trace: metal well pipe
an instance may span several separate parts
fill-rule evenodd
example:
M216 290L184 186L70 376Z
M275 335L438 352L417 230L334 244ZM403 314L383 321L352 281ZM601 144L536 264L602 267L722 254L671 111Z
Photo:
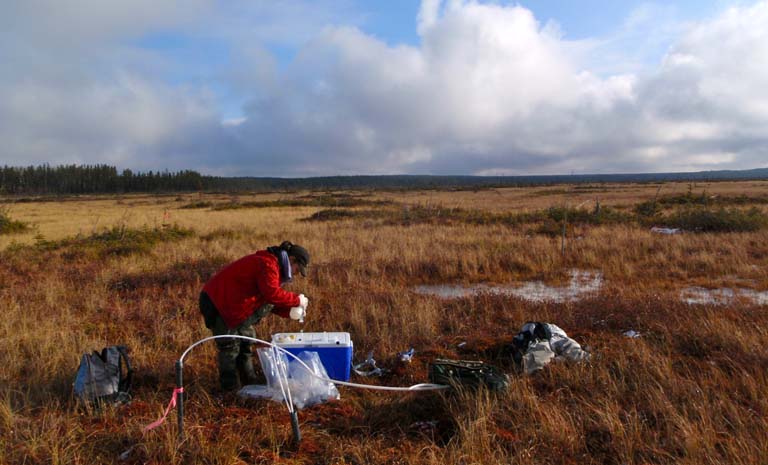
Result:
M176 392L177 404L178 435L180 441L183 441L184 437L183 421L184 419L184 393L178 391ZM176 377L176 389L179 390L183 388L183 364L182 360L178 360L175 365Z
M295 443L298 445L301 441L301 434L299 426L299 422L297 412L294 407L294 410L290 412L291 424L293 431Z

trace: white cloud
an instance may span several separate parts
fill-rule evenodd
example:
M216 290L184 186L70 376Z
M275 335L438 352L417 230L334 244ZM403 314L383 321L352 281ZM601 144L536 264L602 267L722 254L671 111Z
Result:
M152 169L165 168L173 154L156 152L156 148L188 128L216 122L212 97L207 90L168 85L156 77L165 63L154 54L128 44L147 33L185 26L209 6L205 0L138 0L127 2L29 0L4 4L0 20L0 118L0 137L4 142L1 163L16 165L38 163L110 163L124 167Z
M581 121L582 116L597 117L596 113L611 111L615 105L633 101L632 77L620 76L603 80L582 69L568 57L569 45L550 29L539 25L529 10L519 7L455 3L441 10L439 3L424 2L418 19L422 41L419 47L391 47L353 28L330 28L304 49L285 76L285 86L268 102L258 102L247 108L249 122L241 126L245 138L273 143L298 166L311 167L321 159L318 169L388 172L467 170L478 171L483 163L527 167L565 155L573 147L593 134ZM426 156L402 156L403 154L430 154Z
M5 143L4 150L9 159L3 163L19 164L41 160L57 163L116 163L126 166L152 166L151 162L163 162L159 159L147 160L136 160L138 154L164 141L196 121L215 122L209 110L211 103L197 95L190 95L182 90L165 88L137 77L125 75L106 82L92 81L64 92L50 82L26 82L14 87L12 92L0 91L0 114L9 116L0 127L0 137Z
M423 36L427 30L431 28L438 20L440 10L441 0L422 0L417 19L417 28L419 35Z
M283 86L267 104L259 103L247 108L250 124L241 125L242 137L276 149L295 170L307 169L306 173L361 172L519 172L618 171L755 167L760 164L758 154L764 153L766 114L766 55L768 23L766 1L747 8L733 9L713 20L686 26L658 66L636 74L603 75L589 69L596 60L589 54L589 43L564 41L556 28L538 23L530 11L518 6L464 2L424 1L417 19L421 42L417 47L391 47L353 28L329 28L305 48L283 78ZM650 32L648 24L654 10L646 8L631 17L625 30ZM665 34L682 29L664 23ZM430 156L402 156L421 152Z

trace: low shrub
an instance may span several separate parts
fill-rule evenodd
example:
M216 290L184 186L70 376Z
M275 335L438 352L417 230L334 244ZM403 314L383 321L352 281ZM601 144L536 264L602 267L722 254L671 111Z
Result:
M752 232L757 231L768 225L768 217L759 209L754 207L748 210L743 210L736 208L725 208L713 209L705 207L686 207L677 211L662 220L666 226L697 232Z
M722 207L736 205L746 206L747 205L759 205L768 203L768 196L748 196L743 194L736 196L730 196L708 195L704 192L700 194L694 194L690 191L686 193L669 196L665 196L639 203L634 208L635 213L639 216L644 217L652 217L661 214L665 208L669 208L685 206L694 207L692 206L711 207L718 206Z
M386 200L370 200L357 197L326 195L320 195L322 196L262 201L234 202L222 203L211 206L214 211L254 208L298 207L343 207L382 206L391 205L393 202Z
M566 189L559 188L557 189L553 189L535 190L530 193L529 196L534 197L545 196L549 196L566 195L570 192Z
M24 232L30 229L29 224L21 221L15 220L11 218L7 209L0 209L0 234L11 234Z
M214 205L212 202L206 201L197 201L178 207L181 209L200 209L212 207Z
M631 222L635 219L630 215L608 207L588 209L565 207L552 207L546 210L546 219L558 222L565 222L569 224L589 224L593 225L627 223Z
M374 200L348 195L338 194L336 195L323 195L307 199L308 206L329 207L344 207L375 206L384 206L393 204L388 200Z
M414 224L462 224L485 225L498 224L515 225L520 223L518 215L508 213L498 214L481 210L472 209L450 208L437 205L406 205L401 208L389 210L390 216L386 218L386 223L407 225Z
M562 236L563 230L562 223L559 223L552 220L547 220L537 225L537 226L527 232L530 234L538 234L553 237Z
M634 207L634 211L641 219L646 218L653 217L661 213L662 209L662 205L658 201L654 199L654 200L645 201L638 204Z
M714 199L713 197L707 195L705 191L700 194L695 194L690 190L685 193L676 195L665 196L658 199L658 203L665 205L709 205L713 203Z
M330 221L346 219L355 217L360 216L359 213L351 210L341 209L323 209L313 214L309 217L304 219L306 221Z
M680 194L663 196L642 202L636 205L634 209L635 213L644 221L658 216L662 214L665 208L680 206L710 206L714 203L715 198L706 194L706 191L699 194L694 194L690 188L686 193Z
M634 222L634 216L609 208L596 208L591 210L572 208L553 207L549 209L523 213L496 213L474 209L450 208L438 205L405 205L399 208L393 208L374 210L354 210L334 209L322 210L304 219L308 221L329 221L353 218L360 219L381 219L385 224L400 225L425 224L456 224L489 225L495 224L511 226L534 223L542 223L559 225L564 221L568 224L585 224L592 225ZM547 225L546 230L553 229ZM561 226L555 226L559 230Z
M122 256L140 253L147 253L156 245L162 242L174 241L194 235L194 231L174 225L162 227L146 228L128 228L121 224L86 237L78 237L54 241L48 241L41 238L36 243L37 248L47 250L60 250L64 249L67 255L73 256L93 254L101 257L112 256Z

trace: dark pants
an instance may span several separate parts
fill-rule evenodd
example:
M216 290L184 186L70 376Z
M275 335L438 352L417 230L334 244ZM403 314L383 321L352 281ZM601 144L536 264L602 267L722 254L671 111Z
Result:
M223 390L231 390L237 388L238 382L238 371L240 375L240 381L244 384L254 384L256 379L252 363L251 341L237 338L219 338L215 340L219 352L217 357L221 386ZM255 332L253 325L257 324L262 318L269 314L274 306L270 304L266 304L259 308L241 324L233 328L228 327L206 292L202 292L200 296L200 310L204 317L206 324L214 336L236 335L254 338Z

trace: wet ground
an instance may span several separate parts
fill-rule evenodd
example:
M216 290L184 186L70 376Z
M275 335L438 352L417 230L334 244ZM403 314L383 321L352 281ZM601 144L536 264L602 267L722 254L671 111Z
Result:
M570 270L570 279L567 286L552 286L540 281L533 281L504 285L493 285L483 284L465 285L445 284L416 286L413 290L418 294L435 296L443 298L459 298L482 294L513 296L535 302L549 301L554 302L560 302L575 301L600 291L603 285L603 276L601 272L580 270ZM763 305L768 305L768 291L756 291L744 288L718 288L710 289L702 287L688 287L681 290L679 294L681 301L691 305L725 305L738 301Z
M578 300L586 295L598 292L602 286L603 280L602 273L580 270L571 270L569 285L560 287L548 285L539 281L524 282L514 285L495 285L477 284L468 286L443 284L439 285L421 285L414 288L414 292L425 295L433 295L445 298L457 298L486 293L498 295L514 296L536 302L546 301L561 302Z
M680 297L683 302L693 305L726 305L739 300L757 304L758 305L768 305L768 291L764 291L760 292L749 289L741 288L719 288L711 289L700 287L689 287L680 291Z

